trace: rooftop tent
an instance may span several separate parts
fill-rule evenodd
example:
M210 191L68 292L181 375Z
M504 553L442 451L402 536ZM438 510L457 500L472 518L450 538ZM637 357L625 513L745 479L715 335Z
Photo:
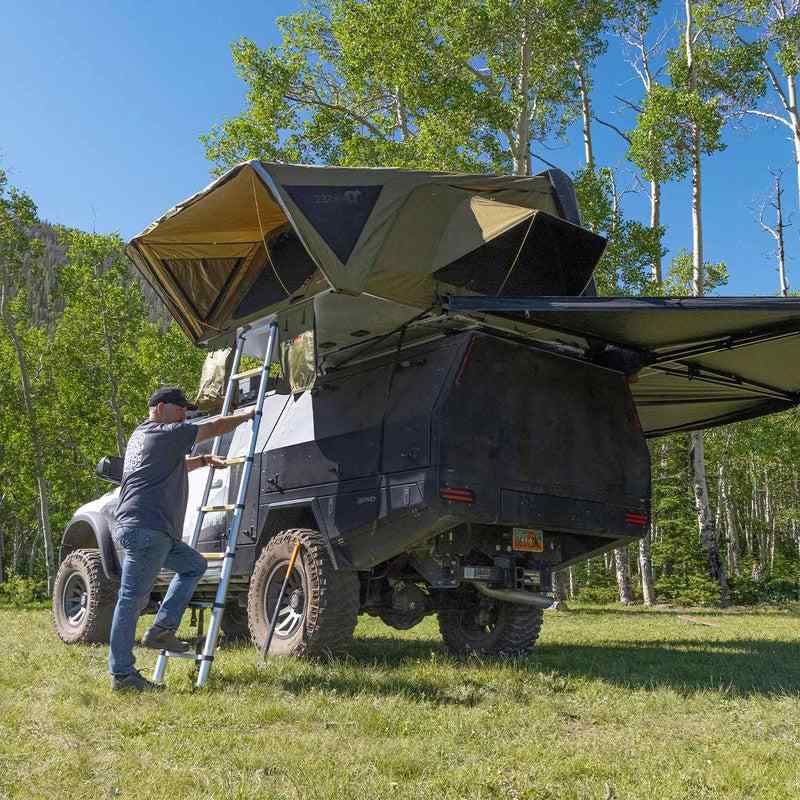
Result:
M800 402L800 299L767 298L500 298L452 297L445 304L451 311L468 314L474 312L522 317L531 330L555 331L570 337L580 337L592 345L596 354L599 346L616 367L632 373L632 391L644 433L652 437L680 431L702 429L792 408Z
M579 294L589 281L606 241L581 228L570 180L556 169L531 177L463 175L402 170L300 166L253 161L238 165L197 194L167 212L129 243L128 253L196 344L224 335L243 323L332 291L353 296L364 294L404 306L410 318L431 305L440 294L450 291L508 296L535 294Z

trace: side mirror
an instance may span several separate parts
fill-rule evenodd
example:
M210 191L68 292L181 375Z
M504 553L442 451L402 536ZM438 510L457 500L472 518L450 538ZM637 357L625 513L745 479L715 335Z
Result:
M101 459L97 464L96 469L97 476L113 484L118 485L121 483L124 464L124 459L120 457L106 456Z

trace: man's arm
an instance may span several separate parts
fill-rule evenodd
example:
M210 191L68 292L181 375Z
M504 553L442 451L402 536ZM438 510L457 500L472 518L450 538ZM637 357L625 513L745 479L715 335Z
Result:
M251 407L236 412L228 416L218 416L205 421L197 425L197 433L196 442L198 443L224 434L235 429L239 425L252 419L255 415L255 407Z
M208 454L193 456L186 456L185 461L187 471L190 472L196 469L209 466L213 466L219 469L227 468L228 464L225 458L219 456Z

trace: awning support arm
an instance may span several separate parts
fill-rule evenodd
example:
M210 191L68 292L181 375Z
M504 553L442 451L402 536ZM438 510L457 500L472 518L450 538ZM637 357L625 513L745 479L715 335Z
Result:
M677 362L686 368L686 371L675 368L657 365L652 365L645 367L658 372L714 385L739 388L748 390L755 394L795 404L798 403L798 397L796 393L787 392L775 387L746 379L734 373L728 373L694 365L686 362Z

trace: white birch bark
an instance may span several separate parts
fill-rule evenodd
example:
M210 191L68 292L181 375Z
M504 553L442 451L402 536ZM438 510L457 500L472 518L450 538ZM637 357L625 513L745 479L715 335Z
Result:
M701 542L707 554L709 573L720 584L720 605L728 605L729 599L725 566L720 556L713 517L710 510L705 466L703 434L699 431L694 431L690 434L694 497ZM691 132L692 211L693 245L692 274L693 294L698 297L704 295L704 262L702 224L701 138L698 125L693 122ZM685 0L685 21L684 40L690 91L695 91L696 85L693 45L693 0Z
M619 596L620 602L624 605L630 605L633 600L631 589L630 574L630 567L627 547L621 546L614 550L616 573L617 581L619 589Z
M639 567L643 598L643 602L645 606L652 606L655 602L655 590L652 569L651 546L651 535L652 523L639 543Z
M522 25L520 44L520 70L515 82L519 106L514 128L514 140L512 144L513 170L515 175L526 176L531 174L530 137L531 114L529 93L530 89L530 80L531 46L529 24L529 19L524 19Z
M554 598L554 604L550 607L556 610L567 610L566 598L567 596L567 590L565 584L565 576L563 570L553 570L551 579L552 581L552 590Z
M583 63L580 59L575 59L574 64L577 74L581 103L582 125L582 130L584 146L584 154L586 167L593 171L595 167L595 164L592 141L591 122L591 107L588 83L586 76L585 67Z

